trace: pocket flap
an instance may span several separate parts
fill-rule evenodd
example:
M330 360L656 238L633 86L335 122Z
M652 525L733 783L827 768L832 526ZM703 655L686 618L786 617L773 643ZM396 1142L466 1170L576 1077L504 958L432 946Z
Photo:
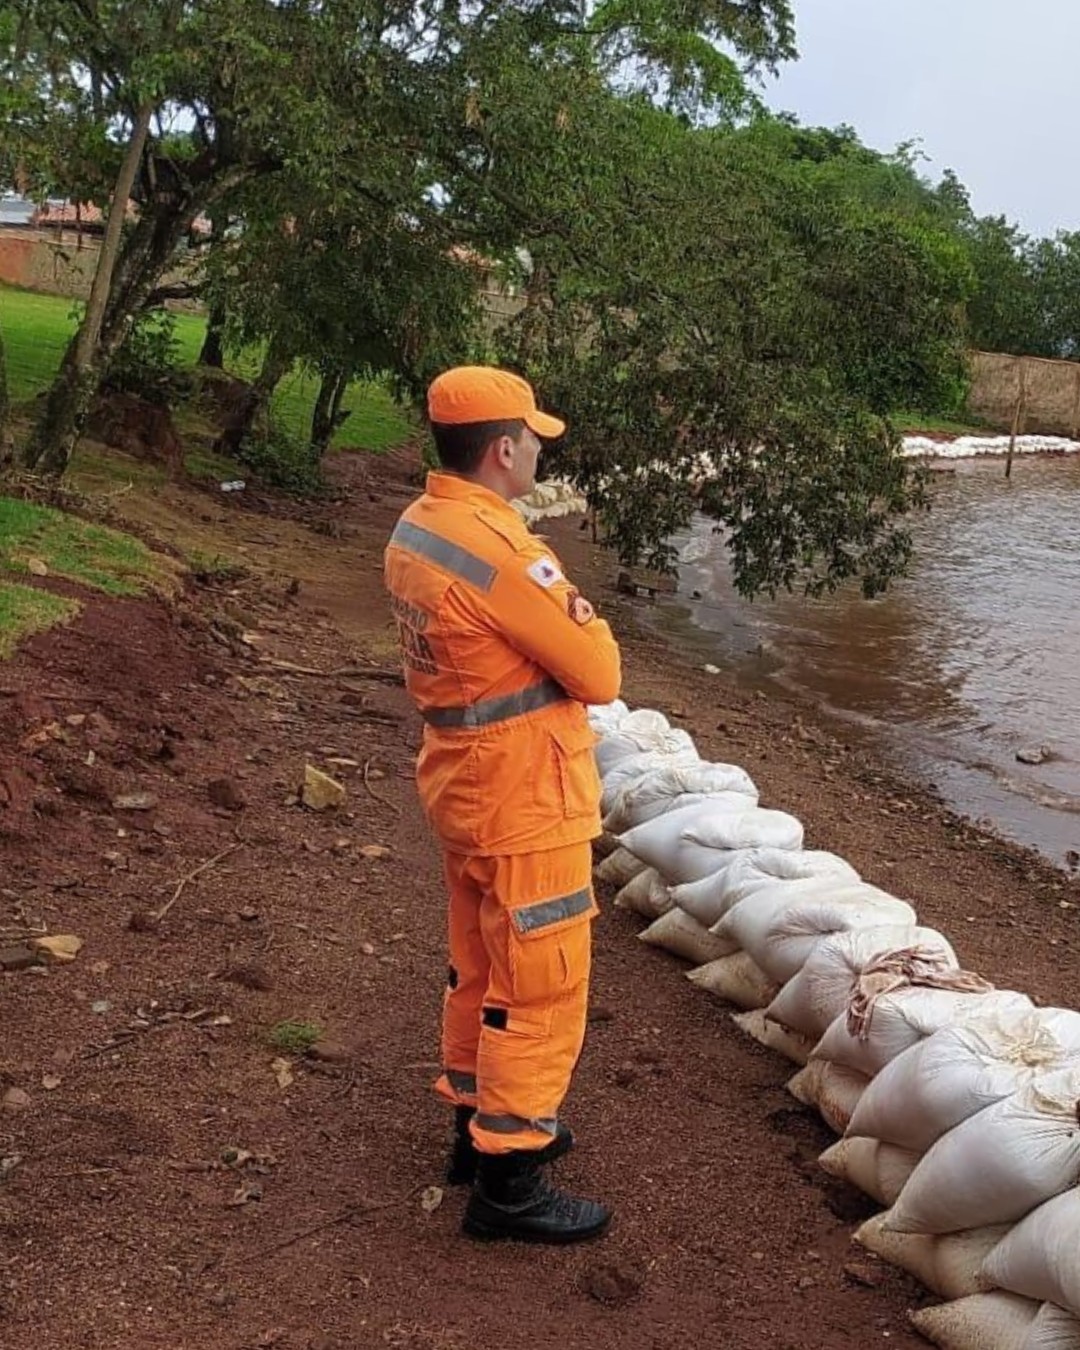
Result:
M590 886L566 895L534 902L509 910L509 916L516 935L520 940L548 936L584 919L591 919L598 911Z
M588 751L592 751L598 742L599 736L585 720L579 724L562 725L552 728L551 733L553 739L565 755L569 757Z

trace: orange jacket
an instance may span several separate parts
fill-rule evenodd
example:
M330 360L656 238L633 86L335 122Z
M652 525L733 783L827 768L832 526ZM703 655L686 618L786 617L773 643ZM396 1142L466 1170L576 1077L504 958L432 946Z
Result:
M403 647L407 687L426 722L418 769L418 790L436 832L450 852L507 856L582 842L598 835L600 786L592 752L596 740L583 705L613 701L620 689L620 654L610 630L564 576L557 557L529 531L514 508L490 491L451 474L431 473L425 493L404 512L385 551L385 578Z

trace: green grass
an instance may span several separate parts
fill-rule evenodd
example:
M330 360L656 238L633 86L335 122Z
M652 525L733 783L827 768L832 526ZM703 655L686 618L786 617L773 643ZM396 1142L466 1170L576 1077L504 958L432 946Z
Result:
M57 510L14 499L0 498L0 566L10 572L29 574L31 559L45 564L48 574L84 584L111 596L131 596L143 593L165 575L162 560L137 539L102 526L89 524Z
M6 349L10 390L14 402L25 402L49 387L75 324L72 299L38 294L0 285L0 326ZM403 443L413 431L413 421L381 384L356 380L351 386L344 405L354 413L334 437L333 447L381 452ZM272 410L275 421L293 438L306 440L319 381L312 375L297 369L277 387ZM194 366L203 342L206 321L200 316L177 313L175 330L181 365ZM235 374L248 379L258 370L260 354L254 351L246 353L234 364Z
M0 580L0 660L10 657L20 639L69 620L79 611L79 604L75 601L46 591Z
M289 1054L305 1054L319 1040L323 1029L316 1023L298 1020L287 1020L278 1024L270 1031L268 1039L273 1048Z
M935 417L919 413L899 412L892 415L892 422L902 434L912 435L927 434L948 436L981 435L987 433L987 427L976 419L966 421Z

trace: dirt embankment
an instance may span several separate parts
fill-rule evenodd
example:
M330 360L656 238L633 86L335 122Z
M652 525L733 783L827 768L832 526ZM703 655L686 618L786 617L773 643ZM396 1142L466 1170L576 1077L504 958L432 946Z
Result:
M580 1141L561 1179L614 1202L618 1225L602 1245L568 1252L476 1248L458 1236L461 1195L437 1196L446 1116L430 1094L444 954L441 872L410 782L419 727L394 679L393 643L377 574L380 545L414 484L413 465L401 456L380 468L342 459L337 501L300 514L186 493L176 484L125 506L146 529L248 562L246 581L209 584L171 615L151 602L91 600L73 626L33 638L0 672L0 926L5 944L41 924L86 941L74 964L0 973L0 1160L0 1345L103 1350L350 1350L354 1348L676 1350L709 1343L731 1350L859 1350L878 1343L916 1347L905 1313L924 1297L913 1283L852 1253L848 1234L871 1207L815 1169L828 1132L783 1091L790 1066L737 1034L723 1009L682 980L680 965L633 941L636 921L607 907L598 924L593 1023L567 1112ZM1048 1001L1079 1003L1072 887L1032 859L976 834L817 728L808 712L744 697L681 662L635 625L632 607L609 587L614 568L569 521L559 523L556 544L625 637L628 701L662 707L693 731L704 754L745 764L768 802L799 814L814 845L836 850L952 936L966 964ZM333 773L347 788L341 808L315 813L295 801L306 763ZM324 1028L319 1058L284 1055L267 1038L287 1018Z

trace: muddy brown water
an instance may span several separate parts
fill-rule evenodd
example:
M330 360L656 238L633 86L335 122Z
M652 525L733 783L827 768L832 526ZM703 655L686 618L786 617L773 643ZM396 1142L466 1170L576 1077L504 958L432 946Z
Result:
M874 739L898 766L933 785L954 808L1059 861L1080 847L1080 456L1019 460L1007 482L1001 459L953 461L934 477L933 511L915 521L916 558L911 573L882 598L868 603L852 588L817 601L792 596L746 603L735 593L722 541L702 519L677 540L687 559L681 567L679 593L657 617L669 635L748 686L786 690L810 697L858 736ZM1037 766L1018 762L1017 753L1046 747L1050 756Z

